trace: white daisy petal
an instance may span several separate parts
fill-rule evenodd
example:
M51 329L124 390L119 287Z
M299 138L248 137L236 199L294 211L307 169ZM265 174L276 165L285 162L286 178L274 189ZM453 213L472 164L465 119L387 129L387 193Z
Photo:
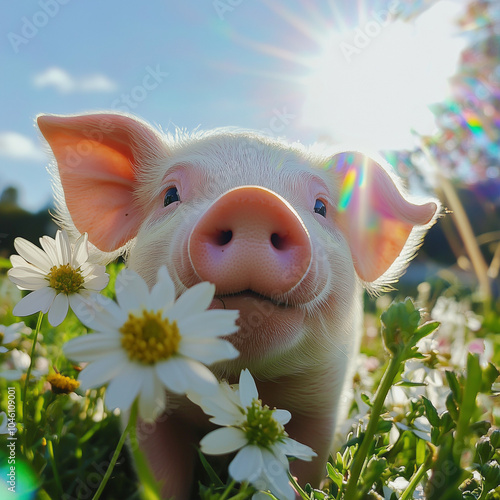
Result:
M11 269L9 270L16 278L23 279L32 276L40 276L46 278L48 283L47 273L39 268L32 265L26 262L21 258L19 258L20 264L16 265ZM16 257L14 254L12 257ZM14 258L14 262L17 262Z
M84 298L80 297L83 304L78 307L77 316L84 325L96 331L103 332L117 331L127 319L127 312L122 310L113 300L101 294L91 294L90 298Z
M179 329L183 332L183 336L199 339L227 335L237 332L239 328L235 323L239 316L239 311L235 310L218 310L214 309L205 311L197 314L190 314L185 317L178 320Z
M14 241L14 246L16 250L22 258L31 264L39 268L43 273L48 273L54 264L50 259L48 255L35 245L27 240L20 238L16 238Z
M215 285L207 282L202 282L189 289L182 295L178 299L169 311L169 316L174 320L179 320L187 316L197 314L207 309L212 301L215 291Z
M218 393L211 397L207 397L198 393L187 392L188 398L203 409L205 413L213 417L210 421L219 425L241 425L246 419L243 410L239 406L239 399L235 402L231 397L234 391L229 387L227 383L223 382L219 384Z
M214 455L218 455L230 453L239 449L247 445L248 443L244 433L242 430L234 427L222 427L224 428L217 429L207 434L200 442L200 447L203 453Z
M39 268L36 267L29 263L19 255L14 254L10 256L10 260L13 267L19 267L32 268L42 272Z
M269 450L274 456L281 465L288 470L289 466L289 462L287 457L282 448L283 447L283 443L278 441L270 445Z
M150 305L154 310L161 310L171 306L175 300L175 286L165 266L161 266L158 272L157 282L153 287L151 292Z
M102 290L108 285L109 281L109 276L106 274L100 274L102 275L95 276L87 280L85 280L85 285L84 283L85 288L91 290L96 291L100 291Z
M228 414L219 414L221 415L216 415L210 418L209 417L209 421L217 425L222 426L241 425L245 420L244 416L243 418L236 418ZM241 415L236 416L241 417Z
M206 367L197 361L181 357L176 357L156 364L156 372L160 380L172 391L181 394L191 391L198 392L202 394L214 394L217 390L218 384L217 380L211 371Z
M147 368L134 363L129 363L126 369L123 370L110 381L105 394L105 403L108 408L112 409L119 408L124 411L128 410L139 393L143 385L144 379L143 375Z
M80 267L83 263L87 261L89 256L88 251L88 237L87 233L83 233L78 239L75 243L73 250L71 261L70 263L72 267L76 269Z
M190 389L187 383L185 375L186 368L181 358L174 358L163 362L157 363L155 366L157 376L167 388L174 392L181 394L186 392Z
M128 368L128 359L126 355L123 351L116 351L100 358L86 366L80 374L78 380L80 381L82 390L103 386L115 377L123 370Z
M242 425L247 419L238 406L233 405L227 400L221 397L205 398L202 397L199 405L207 415L211 415L210 421L218 425Z
M280 424L285 425L289 422L291 418L291 414L289 411L281 409L278 409L274 410L273 415L274 419L280 423Z
M239 356L239 352L230 342L219 339L206 339L193 342L183 339L179 346L179 352L185 356L192 358L205 364L210 365L216 362L224 360L234 359Z
M115 333L106 334L100 333L80 336L70 340L64 344L63 349L66 357L78 362L89 362L94 361L114 351L121 349L120 336Z
M8 274L10 281L26 290L37 290L44 287L48 287L49 283L45 275L40 272L36 270L32 271L26 268L20 267L9 269Z
M228 467L228 471L232 478L239 482L246 481L252 482L260 476L264 465L262 449L255 445L247 445L238 452Z
M56 244L54 239L47 236L40 237L40 243L44 251L45 251L53 265L57 266L60 265L56 249Z
M56 252L59 264L62 265L70 264L71 260L71 245L68 237L66 231L58 230L56 234L55 240L56 244Z
M105 266L100 265L88 262L84 262L78 267L82 275L86 280L102 274L105 272Z
M32 292L18 302L13 310L13 316L27 316L40 311L45 314L49 309L54 300L56 293L54 289L46 287Z
M48 312L48 320L51 325L55 327L62 323L66 317L68 312L69 306L68 296L64 293L60 293L56 295L56 296Z
M148 305L149 291L145 281L136 272L129 269L123 269L118 276L116 280L115 287L116 294L119 306L125 310L132 311L140 309Z
M71 308L77 317L85 324L83 321L93 314L93 308L89 305L90 299L78 293L73 293L68 296L69 304Z
M263 470L263 477L266 478L269 484L269 490L278 498L285 500L295 500L295 494L293 489L290 484L287 472L288 470L288 463L286 467L269 451L263 448L262 453L264 463Z
M284 441L277 445L282 453L288 456L295 457L302 460L309 461L317 455L310 447L290 438L284 438Z
M239 386L240 398L243 408L250 407L254 399L258 399L258 393L255 382L253 378L248 369L246 369L241 371L239 382Z
M146 421L154 421L162 414L166 407L166 396L165 389L156 375L154 369L149 369L143 373L143 384L139 396L139 413L142 419Z

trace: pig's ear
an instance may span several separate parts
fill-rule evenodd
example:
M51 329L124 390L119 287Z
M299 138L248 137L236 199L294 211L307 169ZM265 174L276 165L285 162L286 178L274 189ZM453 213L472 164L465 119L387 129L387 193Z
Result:
M42 115L37 117L38 126L53 152L58 166L53 172L55 180L58 213L57 217L62 225L70 230L75 227L79 233L87 232L91 243L102 252L114 252L126 246L128 242L136 236L141 220L141 214L135 202L134 191L138 170L142 164L165 148L158 134L146 123L122 114L107 113L75 116Z
M383 283L395 282L403 272L419 246L424 233L434 222L439 207L438 202L431 201L423 204L413 204L403 197L392 178L382 166L383 160L377 161L359 152L348 151L337 154L331 160L332 167L340 179L340 188L337 211L338 223L348 241L357 273L361 279L367 283L374 283L375 287Z

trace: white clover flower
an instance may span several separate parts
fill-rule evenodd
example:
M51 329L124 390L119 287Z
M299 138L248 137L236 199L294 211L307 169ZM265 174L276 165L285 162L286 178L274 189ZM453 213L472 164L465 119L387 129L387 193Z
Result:
M13 349L9 353L8 361L1 367L1 375L4 379L13 381L14 380L19 380L26 374L31 361L30 355L17 349ZM38 379L42 376L48 374L49 364L47 358L40 356L36 358L33 369L31 371L30 378Z
M384 500L390 500L390 499L396 491L400 494L404 491L409 484L409 481L402 477L398 477L393 480L388 482L387 486L383 486Z
M22 333L30 333L31 329L27 327L24 322L18 322L8 326L0 324L0 353L6 353L9 349L4 346L8 345L15 341L19 339Z
M226 454L239 450L229 466L229 473L233 479L239 482L248 481L259 490L269 491L281 500L295 499L295 494L288 477L289 466L287 455L308 461L316 455L311 448L289 438L283 426L290 420L291 414L287 410L277 409L272 410L258 398L258 392L253 378L248 370L243 370L240 375L239 386L232 387L225 383L220 384L218 393L214 397L188 394L189 398L201 407L206 414L211 415L210 421L223 427L207 434L199 443L203 453L214 455Z
M136 398L139 397L139 414L144 419L151 420L166 408L165 387L175 393L182 394L191 391L203 393L217 392L218 382L212 372L205 366L224 360L237 358L239 353L230 342L216 337L235 333L238 329L235 323L240 312L228 310L206 310L213 299L215 286L207 282L196 284L175 301L175 288L166 268L159 269L157 284L149 291L145 281L134 271L125 269L120 272L116 284L117 303L101 295L88 302L88 316L80 318L84 324L98 332L70 340L63 348L67 357L79 362L90 362L79 375L82 390L108 385L105 396L106 407L113 409L128 410Z
M85 304L83 298L87 297L93 292L97 292L105 288L109 280L109 276L105 272L105 266L88 263L87 233L80 236L73 246L70 242L66 232L58 230L55 239L45 236L40 239L41 249L23 238L15 238L14 245L19 255L12 255L10 259L13 266L8 272L9 279L21 289L32 291L14 307L13 314L17 316L27 316L40 311L44 314L48 312L48 319L51 325L57 326L65 319L70 305L77 316L84 311Z

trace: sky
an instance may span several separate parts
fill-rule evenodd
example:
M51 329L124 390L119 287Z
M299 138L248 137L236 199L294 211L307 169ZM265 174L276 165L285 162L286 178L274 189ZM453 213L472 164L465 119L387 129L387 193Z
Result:
M453 72L464 41L457 37L452 22L463 8L465 0L439 0L413 22L395 21L391 14L408 3L401 0L317 0L202 0L127 2L116 0L6 0L0 24L0 194L8 185L18 188L21 206L34 212L51 204L50 176L45 169L50 158L34 123L39 113L70 114L108 110L135 114L165 130L234 126L248 128L308 144L318 140L367 146L378 150L412 148L412 129L429 134L435 124L426 106L447 97L447 79ZM413 0L413 4L433 3Z

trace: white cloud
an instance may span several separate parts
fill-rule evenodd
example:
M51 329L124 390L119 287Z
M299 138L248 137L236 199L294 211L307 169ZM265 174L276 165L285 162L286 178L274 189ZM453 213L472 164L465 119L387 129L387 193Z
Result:
M39 88L48 87L53 87L61 93L86 92L108 92L116 90L117 85L105 75L99 74L90 75L77 78L72 76L64 70L58 67L52 67L34 76L33 81L34 85Z
M45 156L42 150L29 138L16 132L0 132L0 156L7 157L16 160L42 160Z

